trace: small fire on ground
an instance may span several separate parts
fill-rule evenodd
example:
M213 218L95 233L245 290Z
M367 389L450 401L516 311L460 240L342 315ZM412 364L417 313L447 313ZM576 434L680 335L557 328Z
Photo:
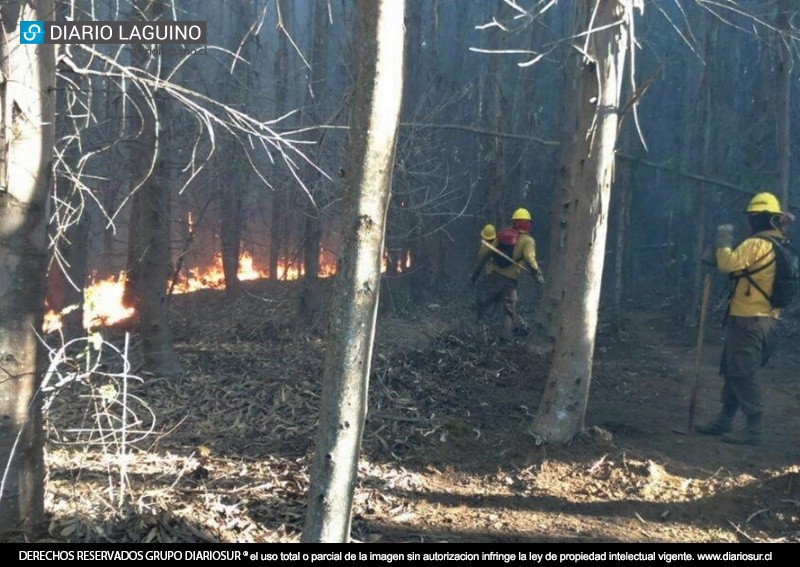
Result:
M123 303L123 295L126 283L126 274L123 270L118 276L112 276L102 279L93 279L84 289L84 302L83 325L85 329L114 325L130 318L135 312L133 308L125 307ZM226 287L221 254L217 253L208 267L189 269L186 274L180 272L171 293L182 294L209 289L222 290ZM257 267L251 254L245 251L240 255L238 277L239 281L249 281L270 278L269 270ZM298 280L306 274L303 264L286 259L281 259L278 263L278 280L285 281ZM45 313L43 327L45 333L57 332L62 329L63 323L62 317L72 310L68 307L60 313L50 309ZM336 273L335 257L322 250L320 257L319 278L328 278ZM406 252L401 258L396 260L396 272L401 273L407 271L411 266L412 261L410 252ZM385 273L389 265L388 255L384 255L380 272Z

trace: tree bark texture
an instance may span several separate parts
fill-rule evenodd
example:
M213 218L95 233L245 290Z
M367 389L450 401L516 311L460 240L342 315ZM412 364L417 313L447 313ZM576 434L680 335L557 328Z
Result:
M285 275L278 270L280 258L286 247L286 233L288 226L284 218L286 207L286 195L284 189L279 185L273 189L270 210L269 276L276 281ZM275 80L274 84L275 92L275 115L282 116L288 109L287 98L289 78L289 71L288 56L289 42L284 38L280 38L275 55L273 69ZM293 2L281 2L280 6L282 17L285 23L293 20Z
M489 163L490 169L486 200L488 211L487 217L499 226L505 226L508 222L508 198L513 189L509 184L509 146L508 141L500 137L493 137L489 140L491 156ZM491 81L492 104L491 113L492 127L494 131L505 132L511 132L511 110L507 90L508 77L507 60L501 59L492 65L493 70L487 79ZM507 48L507 40L508 34L495 29L491 49L503 50ZM498 7L498 17L503 21L510 21L512 9L506 4L500 3Z
M357 467L367 407L368 384L380 285L380 272L385 233L385 225L402 93L397 84L398 77L402 77L404 33L403 23L404 3L400 0L358 0L357 40L358 58L357 85L352 120L350 162L347 172L349 185L345 200L346 227L344 249L336 279L330 324L332 330L326 352L319 424L302 542L345 542L349 539L353 496L357 477Z
M405 46L405 60L413 63L406 67L403 85L404 116L416 116L423 115L427 96L428 60L422 46L426 38L425 27L427 20L424 7L420 4L413 10L407 11L405 16L407 35ZM428 292L430 280L430 259L428 238L422 240L421 236L426 230L424 219L417 217L412 221L415 225L411 232L408 244L414 258L414 269L409 273L411 298L414 303L420 303ZM402 134L401 147L406 147L406 136L416 135L413 130L408 134ZM386 286L393 285L393 282L384 282ZM412 201L416 198L410 191Z
M613 325L617 334L623 330L622 304L624 292L624 269L626 256L628 229L632 185L631 186L633 163L626 162L618 169L615 192L618 196L616 203L616 229L613 248L614 254L613 276L612 313ZM623 149L628 152L630 148L631 129L629 124L628 130L623 135Z
M571 211L568 218L569 232L565 250L569 263L565 265L561 289L557 290L562 302L559 306L559 323L553 361L545 390L530 432L544 442L563 443L570 441L583 427L592 373L592 364L606 240L610 189L612 181L621 87L634 6L632 0L580 0L575 2L577 13L576 22L582 22L576 31L595 30L583 41L587 56L581 60L575 72L579 75L578 99L575 108L575 131L570 153L572 159L563 161L570 169L569 199L565 203Z
M7 1L0 4L0 533L18 532L35 533L44 523L43 495L44 488L43 438L40 401L38 390L45 367L45 356L37 335L43 321L47 248L46 233L48 192L52 182L51 173L55 115L55 50L53 45L20 45L18 20L54 20L53 0L36 0L25 2Z
M218 192L220 207L220 243L226 294L230 296L237 294L240 290L239 272L242 240L245 229L244 207L246 191L250 183L250 166L241 149L240 143L233 134L226 132L218 158L219 164L216 169L219 187ZM248 37L248 28L251 24L255 7L253 3L247 2L234 3L229 26L224 33L233 36L237 42L244 41L239 53L247 62L256 60L254 40ZM230 104L239 107L246 107L254 91L253 78L252 73L245 73L236 79L222 84L221 97ZM224 18L225 13L231 8L220 3L220 17ZM234 68L240 72L245 65L239 65Z
M233 169L220 164L222 171L227 171L228 175L218 181L219 185L220 212L219 223L221 252L226 294L234 295L240 290L240 282L238 277L239 263L243 224L243 187L244 177L239 169L244 166L236 162L234 157L236 150L234 140L227 140L223 147L227 147L229 152L227 157Z
M323 228L322 220L323 204L329 197L325 187L326 182L315 168L309 164L305 164L302 175L314 200L305 195L301 195L304 201L303 263L305 268L300 306L302 319L311 324L319 320L327 310L328 299L324 287L319 285L320 255L322 250ZM307 74L305 114L305 122L310 125L322 123L326 121L328 84L329 73L328 66L328 55L330 35L327 6L323 3L313 3L311 18L311 46L310 69ZM318 134L312 159L318 164L322 159L322 150L326 132L323 130Z
M567 259L565 255L570 228L570 221L575 203L571 196L575 172L571 162L574 158L575 146L581 135L581 127L585 129L586 125L581 126L576 110L580 103L590 96L583 91L591 86L582 81L580 72L568 72L564 80L564 99L562 127L550 219L550 233L548 253L548 269L546 273L546 283L542 292L537 313L537 322L546 336L555 337L558 320L558 307L563 302L564 278ZM579 52L571 51L566 69L577 69L582 65ZM572 29L576 29L584 22L573 22ZM572 17L579 17L580 13L574 12Z
M172 333L168 319L169 306L166 286L171 272L170 220L171 210L171 179L168 162L169 152L167 146L170 138L167 132L169 124L168 102L163 94L157 91L153 93L155 101L147 101L140 89L132 88L130 96L141 113L141 131L133 152L131 166L138 188L132 198L129 237L133 242L129 245L128 273L132 294L126 288L126 295L134 298L132 305L138 310L140 334L146 368L157 375L168 376L180 373L181 369L174 349ZM137 0L138 13L148 15L148 19L159 20L165 13L163 0ZM147 52L140 46L133 46L132 60L134 68L143 69L147 64Z

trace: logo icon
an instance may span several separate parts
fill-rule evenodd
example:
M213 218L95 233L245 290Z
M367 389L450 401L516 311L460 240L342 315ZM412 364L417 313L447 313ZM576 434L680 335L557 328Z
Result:
M44 25L43 21L23 21L20 21L20 44L43 44L44 40Z

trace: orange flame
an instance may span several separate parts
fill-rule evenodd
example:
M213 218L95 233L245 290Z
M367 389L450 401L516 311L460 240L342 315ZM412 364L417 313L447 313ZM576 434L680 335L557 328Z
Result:
M126 274L123 270L118 277L110 276L104 279L94 280L94 275L91 283L84 288L83 317L83 328L88 329L100 326L112 325L123 321L134 315L134 309L125 307L122 300L126 281ZM64 308L61 313L51 309L45 313L42 329L46 334L63 330L63 315L77 307L75 305Z
M127 276L123 270L118 277L113 276L93 282L84 289L84 303L83 326L87 329L95 327L112 325L123 321L131 317L135 309L123 306L123 297Z
M126 281L126 274L123 270L119 275L91 281L84 289L84 303L83 326L87 329L99 326L113 325L129 318L134 314L134 309L125 307L122 300ZM180 274L173 290L174 294L183 294L205 289L221 290L225 288L225 280L221 254L217 253L208 267L188 269L188 274ZM269 278L269 269L258 268L251 254L245 250L240 257L238 275L239 281L249 281ZM281 258L278 263L278 276L281 281L297 280L304 276L305 269L302 263L285 258ZM318 278L327 278L336 274L336 257L331 253L320 249ZM45 314L43 329L45 333L58 332L62 327L62 314L51 309ZM402 272L411 267L411 253L407 252L396 261L397 272ZM381 273L386 272L388 265L388 254L382 258Z
M204 268L193 268L188 271L188 276L180 275L172 293L183 294L204 289L210 289L221 290L225 288L225 277L223 267L222 257L220 253L216 253L213 258L212 264ZM237 275L240 281L247 281L268 278L268 272L255 267L254 260L249 252L245 251L240 256Z
M411 250L406 250L406 252L396 259L394 265L396 273L403 273L410 269L412 264ZM390 259L389 254L385 252L381 262L381 274L386 273L388 269Z

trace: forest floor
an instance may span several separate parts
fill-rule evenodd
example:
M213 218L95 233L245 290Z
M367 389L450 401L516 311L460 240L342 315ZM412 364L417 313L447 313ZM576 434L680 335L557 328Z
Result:
M668 309L626 309L624 334L616 334L601 320L585 432L567 446L541 446L527 433L547 376L548 358L521 345L500 348L491 344L496 322L478 325L463 302L431 301L408 313L381 315L370 384L370 398L352 528L354 541L372 542L800 542L800 392L800 352L782 348L763 372L767 393L766 442L760 447L726 445L714 437L673 432L686 427L698 329L684 326ZM127 402L142 422L130 425L123 441L110 400L121 395L119 378L112 389L76 384L57 395L49 413L47 508L50 519L48 541L91 542L297 542L301 531L320 391L324 330L298 322L295 286L257 282L236 300L215 292L198 292L173 299L176 345L186 373L181 379L164 380L143 375L144 383L129 383ZM709 324L699 380L697 422L716 414L721 384L716 372L722 341L720 325Z

